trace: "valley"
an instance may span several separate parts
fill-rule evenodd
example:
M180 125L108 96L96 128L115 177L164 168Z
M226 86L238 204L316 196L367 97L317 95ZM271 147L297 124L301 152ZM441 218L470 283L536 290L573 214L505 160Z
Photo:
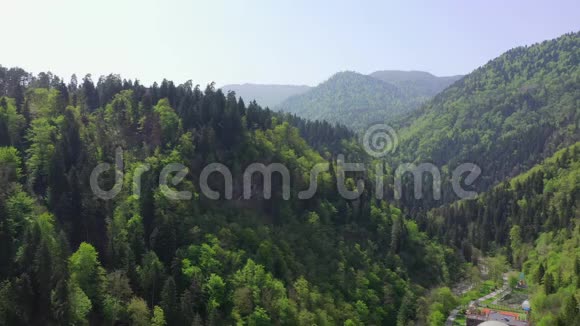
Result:
M195 85L191 80L181 83L166 79L148 84L116 74L65 78L49 72L33 73L21 68L0 66L0 325L398 325L465 325L493 320L509 325L579 325L580 310L580 32L571 32L536 44L514 47L465 75L441 77L422 71L381 70L367 75L352 71L340 71L315 87L265 84ZM365 133L375 125L388 126L391 133L364 144ZM384 152L374 151L375 147L391 146ZM458 189L475 195L462 197ZM471 169L456 171L464 163ZM529 311L521 307L527 300Z

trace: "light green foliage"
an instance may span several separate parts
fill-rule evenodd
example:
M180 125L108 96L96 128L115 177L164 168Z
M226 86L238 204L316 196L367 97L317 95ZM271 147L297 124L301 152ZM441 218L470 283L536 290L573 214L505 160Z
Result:
M522 252L523 247L522 249L523 242L521 234L521 228L519 225L515 225L511 228L510 233L510 244L512 252L513 260L513 261L517 263L517 265L521 265L521 257L525 255Z
M81 288L74 280L69 286L69 299L71 303L70 309L71 321L72 325L88 325L87 315L92 310L92 304L90 299Z
M257 307L248 318L248 326L264 326L271 325L271 320L266 311L266 310L260 307Z
M252 140L255 145L256 157L262 157L267 158L275 162L285 162L285 166L291 173L293 185L290 191L302 190L307 189L310 181L310 174L313 166L318 163L325 163L320 154L310 148L304 140L300 136L299 131L285 122L274 127L273 129L264 131L258 130L256 131ZM327 188L330 181L330 175L326 172L322 172L318 177L317 184L319 189Z
M127 311L130 319L132 323L132 325L137 326L147 326L151 325L150 314L149 307L148 309L146 302L142 298L138 297L133 297L130 301L127 307Z
M547 325L555 319L568 320L580 318L580 312L572 309L568 306L574 296L580 295L579 281L580 277L575 270L576 261L580 255L580 220L575 219L576 227L571 231L563 229L557 232L542 233L535 244L535 248L529 252L527 261L523 265L523 269L526 274L532 276L526 278L531 291L532 318L539 324ZM545 269L545 274L541 280L542 284L537 283L537 272L541 269ZM555 311L559 311L560 315L554 316L549 313Z
M5 205L7 228L12 236L16 238L33 221L34 217L33 213L34 213L35 204L34 199L24 192L22 191L16 191L7 199Z
M485 260L486 267L488 270L489 279L494 281L497 287L501 287L503 284L503 274L508 270L509 266L505 256L501 255L495 255L497 256L490 257Z
M442 325L445 323L446 317L441 311L437 310L433 311L429 316L428 321L429 326L437 326Z
M207 294L209 298L208 307L211 313L216 309L218 309L223 303L225 299L225 284L222 278L215 274L211 274L206 284L204 289Z
M426 318L429 325L442 325L445 321L449 312L459 304L458 298L456 298L448 287L442 287L432 291L422 304L428 305L427 314L428 314ZM423 318L423 316L419 318Z
M189 279L197 279L197 280L201 279L202 275L201 269L197 266L193 266L190 259L186 258L185 257L182 261L182 271L183 275L187 277Z
M168 99L161 99L154 108L154 112L158 115L161 128L163 136L163 143L168 145L173 144L178 140L178 136L181 130L181 121L179 117L170 105Z
M151 321L151 326L166 326L167 324L166 319L165 321L165 316L164 312L162 308L158 306L155 306L153 310L153 315Z
M93 246L83 241L75 253L73 253L69 259L69 269L72 281L78 285L93 303L97 304L101 302L104 291L103 287L106 281L105 276L105 271L101 266L97 252Z
M108 220L107 226L108 244L108 249L110 253L114 258L116 262L116 267L128 270L130 266L135 264L137 258L135 254L142 254L144 250L143 240L142 219L139 213L138 203L136 197L130 196L116 208L112 220Z
M213 273L219 273L222 269L223 266L221 260L224 259L230 258L235 260L236 253L225 251L220 245L218 238L213 235L208 234L206 237L206 242L199 246L195 245L192 245L187 248L186 255L187 257L182 260L182 271L185 276L201 282L204 276L208 277Z
M29 92L28 97L28 103L30 112L33 118L48 118L57 116L60 112L56 112L57 103L57 99L59 94L58 90L54 89L40 88L34 88Z
M509 273L508 278L508 282L509 286L513 289L517 286L519 280L518 277L517 273L511 272L513 273Z
M125 90L115 95L115 96L109 105L106 106L105 111L105 118L106 122L112 124L120 126L120 127L139 123L138 118L139 114L138 109L134 107L132 99L133 93L131 90Z
M55 153L55 144L58 138L58 131L57 126L53 121L46 118L40 118L32 121L31 127L28 131L27 138L31 144L27 151L26 165L30 178L28 183L33 184L36 179L41 179L49 175L50 161Z
M451 310L453 308L458 304L457 299L452 293L450 289L447 287L443 287L434 291L434 292L432 296L433 300L434 301L443 305L443 309L447 311Z
M22 163L19 151L13 147L0 147L0 180L3 190L7 187L9 182L16 182L21 178L22 174L22 169L21 167Z
M286 309L290 309L286 304L286 291L282 283L264 270L264 267L256 263L249 258L246 265L240 270L235 273L232 280L232 284L235 290L237 307L233 308L240 314L244 313L248 314L254 306L254 310L264 306L269 316L284 316L289 317ZM241 315L242 319L248 315Z

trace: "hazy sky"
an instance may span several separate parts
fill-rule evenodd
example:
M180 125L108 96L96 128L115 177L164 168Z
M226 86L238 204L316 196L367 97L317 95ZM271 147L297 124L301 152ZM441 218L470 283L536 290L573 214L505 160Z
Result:
M92 72L95 80L101 74L118 73L127 78L137 78L147 84L166 77L180 83L190 79L202 85L214 81L218 84L250 82L315 85L340 70L353 70L365 73L383 69L424 70L439 75L465 74L511 48L553 38L565 33L580 30L580 4L578 0L560 1L509 1L503 0L463 1L315 1L240 1L149 1L101 0L95 1L69 0L0 0L1 15L0 64L4 66L18 66L35 73L49 70L67 80L73 72L80 77Z

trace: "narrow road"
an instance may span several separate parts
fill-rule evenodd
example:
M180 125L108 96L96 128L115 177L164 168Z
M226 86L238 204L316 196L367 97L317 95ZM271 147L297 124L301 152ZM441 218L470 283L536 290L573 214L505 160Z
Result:
M497 296L502 293L509 290L508 278L508 274L504 272L503 277L503 286L499 289L492 292L474 301L482 302L486 300L494 297ZM451 311L445 324L447 326L452 326L461 308L462 307L457 307Z

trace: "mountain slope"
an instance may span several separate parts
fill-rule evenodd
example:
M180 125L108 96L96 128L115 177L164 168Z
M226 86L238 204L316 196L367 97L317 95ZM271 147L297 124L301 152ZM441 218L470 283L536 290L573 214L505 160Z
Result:
M231 84L222 86L221 88L226 94L230 91L235 91L236 95L244 99L245 102L256 100L261 106L273 108L291 96L301 94L311 89L311 87L304 85L285 85L263 84L256 84L246 83L244 84Z
M398 152L389 158L393 162L431 162L440 167L446 166L452 169L462 162L473 162L480 166L483 172L477 184L480 191L505 178L526 170L561 147L569 145L580 139L579 125L580 95L580 33L572 33L531 46L512 49L456 82L398 125L399 143Z
M417 97L422 97L427 99L432 97L439 93L456 81L463 77L462 75L450 76L445 76L439 77L427 72L419 71L409 71L387 70L373 72L368 76L370 76L392 84L396 86L405 92L410 96Z
M461 247L465 260L476 263L479 257L473 247L485 252L500 252L507 253L507 258L516 271L521 269L524 273L532 306L532 319L539 325L570 325L575 323L556 323L555 319L578 320L580 313L577 308L575 313L564 310L576 293L580 293L580 142L559 151L530 170L493 188L472 201L460 201L450 205L432 210L424 223L429 234ZM553 282L548 282L546 278L552 278Z
M291 97L280 104L276 108L286 112L293 113L308 119L317 120L324 120L334 123L340 123L348 126L354 130L360 130L374 123L382 123L396 116L410 112L416 109L425 101L429 99L460 78L462 76L438 77L426 72L416 71L395 71L390 70L373 72L370 76L348 71L335 74L331 78L305 93Z
M176 86L165 79L160 87L147 87L128 81L122 84L118 75L100 78L96 87L88 75L80 86L57 79L41 84L38 77L26 73L26 79L1 78L0 101L0 249L0 325L150 325L194 325L385 325L425 323L417 305L433 286L446 284L458 278L461 268L456 252L431 240L394 205L375 199L371 189L357 200L346 200L338 193L336 154L362 158L362 151L344 128L308 122L262 108L253 101L246 104L210 85L203 92L189 83ZM256 163L280 163L289 169L291 198L284 198L285 178L272 177L272 198L265 199L267 177L252 178L250 199L243 195L246 168ZM297 197L310 183L310 171L317 163L332 163L328 170L319 174L317 194L308 200ZM94 184L93 173L100 162L118 162L116 149L122 149L122 169L100 174ZM177 162L184 178L163 187L163 174ZM201 181L210 163L222 163L231 174L232 183L228 183L227 173L215 173ZM119 189L114 198L106 198L94 188ZM207 187L219 193L217 200L207 195ZM365 173L365 184L373 182ZM25 89L17 93L16 83Z
M407 112L419 107L420 101L407 95L395 86L372 77L354 72L347 71L335 74L331 78L303 94L291 97L279 105L277 109L298 115L311 120L326 120L333 123L338 122L356 130L363 128L372 123L383 122L390 117Z

